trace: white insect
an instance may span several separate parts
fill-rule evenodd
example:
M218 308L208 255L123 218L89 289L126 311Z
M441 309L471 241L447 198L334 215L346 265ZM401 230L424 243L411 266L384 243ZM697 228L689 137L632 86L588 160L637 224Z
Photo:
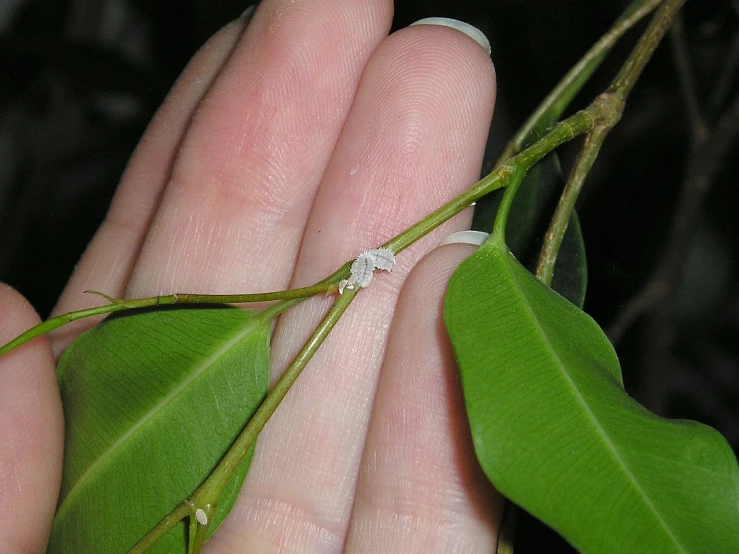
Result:
M375 269L374 258L369 252L362 252L353 262L350 268L351 275L355 277L356 283L359 287L363 288L367 286L371 283Z
M386 248L382 247L372 250L366 253L372 258L375 269L385 270L386 271L391 271L395 264L395 257L393 252Z
M199 524L203 526L207 525L208 521L208 518L206 513L202 508L198 508L195 512L195 518Z
M352 264L350 268L350 278L339 281L338 288L339 293L342 294L345 288L352 290L358 286L361 288L367 287L372 281L375 269L378 269L390 272L395 264L395 257L392 251L383 247L364 252L359 255Z

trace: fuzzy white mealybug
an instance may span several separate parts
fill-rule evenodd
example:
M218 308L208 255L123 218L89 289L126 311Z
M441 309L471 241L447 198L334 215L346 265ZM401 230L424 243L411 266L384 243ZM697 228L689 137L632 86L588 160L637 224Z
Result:
M367 287L372 281L375 269L387 271L391 271L395 263L394 253L390 250L382 247L376 249L364 252L359 255L352 264L350 268L350 278L338 282L338 290L341 295L346 287L351 291L358 286L361 288Z
M207 525L208 521L208 518L206 513L202 508L198 508L195 512L195 518L198 523L199 524L203 526Z
M363 288L368 286L372 280L375 268L374 261L374 257L368 252L362 252L351 265L350 270L351 275L355 277L356 283L359 287Z
M387 271L391 271L395 264L395 257L392 251L384 247L380 247L366 253L372 258L375 269L378 269Z

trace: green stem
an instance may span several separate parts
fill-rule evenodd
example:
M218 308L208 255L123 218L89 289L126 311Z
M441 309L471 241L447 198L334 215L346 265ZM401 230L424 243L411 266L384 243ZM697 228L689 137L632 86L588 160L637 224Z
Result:
M506 147L496 163L496 167L518 152L531 140L535 130L547 121L557 121L571 101L593 74L619 39L642 19L657 7L662 0L635 0L628 7L607 33L603 35L565 76L547 96L513 137Z
M0 356L19 346L66 324L81 319L116 312L128 309L126 306L114 304L70 312L60 315L45 321L29 329L9 342L0 347Z
M507 185L507 177L509 170L502 170L492 172L476 183L471 188L427 216L384 244L383 247L387 248L396 254L400 252L441 225L445 222L471 205L477 200L491 192Z
M329 294L335 291L338 280L347 276L351 264L347 263L328 277L311 286L290 290L248 294L218 295L180 293L133 299L117 299L96 291L84 291L102 297L109 301L108 305L65 313L47 320L27 330L9 342L0 347L0 356L34 339L71 322L86 318L128 310L179 304L236 304L266 302L280 300L303 300L321 293ZM293 301L289 306L296 305Z
M202 525L197 521L197 517L190 516L189 526L188 550L188 554L198 554L201 550L207 536L208 525ZM208 515L208 520L210 520L210 515Z
M482 179L465 192L383 245L395 253L400 252L482 197L497 189L510 185L513 176L526 171L541 159L560 145L589 130L593 124L593 117L588 111L581 111L556 125L543 137Z
M588 130L592 125L592 119L583 112L579 112L555 126L542 138L512 158L508 162L479 181L466 191L383 245L397 254L436 228L483 196L499 188L506 186L509 176L520 169L525 171L547 154L563 143ZM92 316L108 314L124 310L187 303L243 303L282 300L300 300L322 293L334 293L339 280L348 276L351 262L347 262L331 275L311 286L292 290L253 294L223 295L175 294L127 300L116 299L97 293L110 301L109 305L67 313L48 320L28 330L0 348L1 355L39 336L73 321Z
M145 552L178 523L186 517L194 517L195 510L199 508L204 510L210 520L223 488L256 441L257 437L310 360L346 310L360 289L353 290L347 289L337 299L327 314L304 345L239 435L234 443L204 483L196 490L192 496L184 501L145 536L130 552L134 554Z
M549 228L546 234L539 259L536 274L537 278L549 286L552 280L558 252L575 206L576 202L585 180L593 165L609 129L603 126L596 126L596 128L586 136L585 142L558 203Z
M635 85L644 68L649 61L686 0L664 0L640 38L636 46L620 70L607 92L620 95L624 102Z
M597 121L598 113L596 109L588 108L577 113L555 125L546 135L519 154L504 163L498 171L507 169L509 178L507 189L497 213L493 231L493 235L498 241L505 242L505 228L515 195L528 169L559 145L570 140L579 135L589 131Z
M646 65L677 15L685 0L665 0L657 11L607 91L596 98L588 109L593 115L597 123L587 137L559 202L546 236L537 267L537 277L547 284L551 283L558 252L582 186L596 159L606 137L622 116L627 98Z
M506 241L505 232L509 215L516 195L526 174L526 170L519 170L514 173L504 194L497 212L492 233L493 238L498 245L504 245Z
M287 299L307 298L318 294L330 292L332 286L331 282L324 280L310 286L302 288L261 293L224 295L180 293L133 299L116 299L96 291L86 291L104 298L113 304L122 306L129 309L134 309L177 304L235 304L265 302Z

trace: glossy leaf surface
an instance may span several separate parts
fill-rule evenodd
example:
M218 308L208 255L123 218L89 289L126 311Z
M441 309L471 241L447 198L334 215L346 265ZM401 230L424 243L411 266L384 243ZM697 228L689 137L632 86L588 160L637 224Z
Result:
M445 320L460 368L466 404L477 456L488 478L506 496L554 528L583 553L739 552L739 466L725 439L713 429L695 422L666 420L653 415L629 397L624 390L616 354L599 326L586 314L534 278L514 257L500 239L490 240L459 267L450 282L445 305Z
M263 321L258 313L232 308L154 310L110 319L84 334L68 348L57 367L65 414L66 438L64 470L60 502L52 531L49 552L126 552L178 504L191 494L213 469L267 393L270 321ZM220 523L236 497L249 465L247 459L229 482L218 506L212 530ZM185 524L180 524L157 545L155 552L185 553Z

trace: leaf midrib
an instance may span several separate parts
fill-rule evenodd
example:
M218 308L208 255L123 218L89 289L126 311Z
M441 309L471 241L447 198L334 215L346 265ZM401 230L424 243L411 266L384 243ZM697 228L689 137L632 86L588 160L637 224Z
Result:
M639 485L638 481L618 452L618 450L607 434L575 383L571 378L556 350L548 338L526 295L522 293L523 289L511 263L508 259L505 252L500 252L501 257L512 279L515 283L524 306L532 322L536 327L547 348L556 362L561 374L565 379L576 399L606 445L612 457L620 467L634 488L642 498L645 504L663 528L667 535L681 552L688 553L675 536L643 488Z
M239 330L232 338L215 351L199 365L195 371L191 372L181 384L174 388L141 417L138 421L109 446L84 472L70 489L58 508L54 519L61 518L66 507L72 505L76 492L82 488L88 478L102 465L113 456L117 449L127 442L140 428L157 416L160 411L184 391L193 382L212 366L233 347L250 334L256 331L263 322L260 317L256 316L249 320L247 325Z

